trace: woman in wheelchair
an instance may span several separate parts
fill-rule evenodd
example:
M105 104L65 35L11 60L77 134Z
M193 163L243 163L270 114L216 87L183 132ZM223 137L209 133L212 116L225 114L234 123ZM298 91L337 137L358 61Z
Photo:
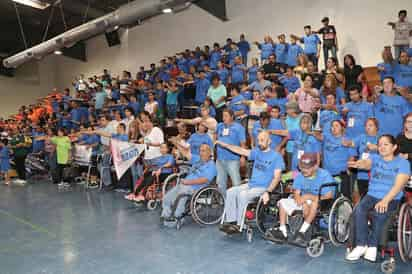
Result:
M288 233L286 225L287 217L292 215L296 211L303 211L304 222L298 231L295 235L295 243L302 246L306 245L305 233L307 232L316 217L320 200L324 200L333 199L334 195L334 189L331 187L322 187L322 185L332 183L335 181L328 171L327 171L318 167L318 155L314 153L304 153L299 160L299 167L300 171L294 180L293 185L294 193L293 198L281 199L279 202L279 213L280 225L278 229L271 230L271 235L265 235L268 239L278 243L285 243L288 239ZM319 197L319 192L321 189L320 195Z
M358 260L363 256L366 260L376 262L378 243L382 233L384 225L393 212L397 210L402 195L402 191L410 176L410 169L409 162L398 155L398 146L394 137L390 135L382 135L378 141L378 154L371 154L368 159L364 159L356 161L349 161L348 166L359 169L370 170L371 175L368 192L362 199L355 209L353 214L355 243L354 244L355 248L345 256L348 261L354 261ZM372 212L371 227L368 224L368 217Z
M185 212L186 202L189 197L183 195L190 195L203 186L211 182L216 177L216 168L215 164L211 158L212 150L210 146L206 144L202 144L200 147L200 160L193 163L185 179L182 179L179 184L165 194L163 198L163 207L161 215L161 219L164 220L165 225L176 222L176 220L181 218ZM187 158L191 159L190 153ZM181 196L185 197L180 198Z
M270 148L271 140L268 131L261 131L258 136L257 140L258 146L251 150L245 149L241 147L217 141L216 144L233 152L241 155L247 157L250 161L254 161L253 166L252 175L248 184L233 187L227 191L225 205L224 221L219 229L226 233L239 233L242 224L244 212L249 202L263 194L262 200L266 204L269 200L269 193L275 190L281 179L281 172L285 167L282 156Z
M139 203L143 203L145 201L146 197L145 193L148 187L153 184L157 180L162 183L173 171L172 169L175 163L173 156L169 152L169 148L167 144L161 144L160 147L161 156L155 158L150 162L154 165L150 166L146 166L142 181L138 184L136 186L133 192L125 197L127 200L131 200Z

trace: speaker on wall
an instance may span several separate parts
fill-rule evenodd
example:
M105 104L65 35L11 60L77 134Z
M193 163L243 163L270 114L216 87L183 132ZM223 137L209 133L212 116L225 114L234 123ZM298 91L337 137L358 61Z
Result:
M118 30L116 30L109 32L105 32L106 41L107 41L109 47L112 47L121 44L120 38L119 35Z

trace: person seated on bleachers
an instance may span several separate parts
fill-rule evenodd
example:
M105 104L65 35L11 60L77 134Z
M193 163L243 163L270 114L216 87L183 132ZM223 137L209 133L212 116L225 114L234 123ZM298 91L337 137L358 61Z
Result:
M270 230L271 233L266 235L270 240L280 243L286 242L288 238L288 233L286 224L287 216L291 216L296 211L303 211L304 221L295 236L295 243L302 245L306 245L305 234L307 232L315 218L320 204L320 200L331 199L333 198L334 189L331 187L322 188L320 198L318 195L322 185L335 182L333 178L326 170L319 168L317 155L313 153L305 153L300 157L299 164L300 171L294 180L293 187L294 192L293 197L279 200L279 212L280 224L277 229Z
M248 183L233 187L227 191L225 202L225 211L224 222L219 228L226 233L241 232L240 228L244 219L244 211L250 201L262 195L264 203L269 202L269 194L276 189L281 179L281 174L285 167L282 156L278 153L271 149L271 140L268 132L263 131L259 133L256 148L251 150L219 141L216 142L216 145L248 158L249 160L254 162L251 177Z
M280 82L288 92L289 93L294 93L299 87L300 89L300 82L298 78L294 75L293 68L291 67L286 67L286 71L284 75L278 78Z
M200 160L192 163L191 167L186 177L180 181L181 182L165 194L163 198L163 207L161 217L165 222L165 225L169 223L174 223L179 218L183 216L188 198L187 196L181 197L178 202L176 200L180 195L191 195L197 190L213 181L216 175L216 166L213 160L211 160L212 148L205 144L202 144L200 148ZM177 204L173 213L173 208L176 202ZM187 158L191 159L190 153Z
M410 64L410 57L406 51L400 52L399 63L400 64L396 64L394 70L394 76L396 84L399 88L404 89L405 89L407 94L411 93L412 91L412 64Z
M263 93L265 87L271 86L271 82L267 80L265 80L265 74L263 70L258 70L257 73L257 79L249 85L246 87L242 88L242 91L246 91L247 90L252 91L257 90L261 93Z

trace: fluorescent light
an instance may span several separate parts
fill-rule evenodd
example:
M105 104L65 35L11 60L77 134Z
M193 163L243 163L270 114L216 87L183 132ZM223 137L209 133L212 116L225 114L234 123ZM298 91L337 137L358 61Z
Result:
M164 13L171 13L174 11L170 8L165 8L161 11Z
M55 49L54 54L58 55L62 55L62 51L60 50L56 50Z
M24 5L29 6L34 8L43 10L49 7L50 5L49 3L43 2L39 0L11 0L14 2Z

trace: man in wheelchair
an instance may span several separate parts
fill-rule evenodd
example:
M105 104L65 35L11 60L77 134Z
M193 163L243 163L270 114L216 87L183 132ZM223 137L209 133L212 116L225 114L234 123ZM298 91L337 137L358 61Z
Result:
M286 225L288 216L290 216L296 211L303 211L304 222L295 235L294 242L301 246L306 246L306 239L305 234L308 230L315 219L317 214L318 208L320 204L320 200L332 199L334 196L334 191L333 187L323 187L321 185L333 183L334 181L333 177L325 170L320 168L317 163L317 153L304 153L299 160L299 167L300 171L294 180L293 185L294 192L293 197L279 200L279 218L280 224L279 228L270 231L271 235L266 235L267 239L271 240L278 243L285 243L288 239L288 231ZM319 190L322 188L321 195L319 198Z
M257 141L258 146L251 150L246 149L219 141L215 144L238 154L249 158L249 160L254 161L253 166L252 175L248 183L238 186L234 186L227 191L225 204L224 223L220 226L220 230L229 234L241 232L240 228L242 224L244 212L249 202L263 194L263 200L266 204L269 200L269 193L275 189L281 180L281 171L285 168L282 156L277 152L270 148L271 140L268 132L262 130L258 135Z
M164 224L167 225L175 222L184 215L185 209L188 196L184 195L191 195L197 190L209 183L216 177L216 167L214 162L211 158L212 151L210 146L206 144L202 144L200 147L200 160L193 163L185 179L182 179L179 184L169 191L166 194L163 198L163 207L161 215L161 219L164 220Z

